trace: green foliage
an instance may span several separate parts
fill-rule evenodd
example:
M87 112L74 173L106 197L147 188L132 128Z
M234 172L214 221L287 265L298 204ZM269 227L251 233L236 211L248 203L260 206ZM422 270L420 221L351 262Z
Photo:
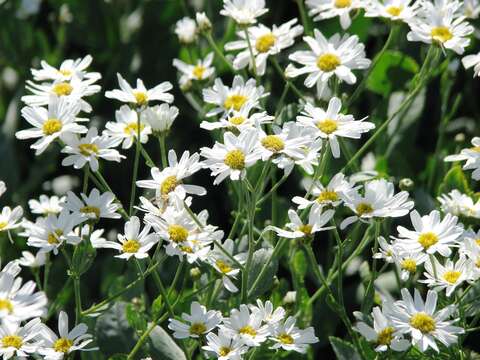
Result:
M156 358L168 360L187 360L185 354L176 343L170 336L163 328L159 326L155 326L151 332L150 331L149 337L151 344L151 350L153 358Z
M355 348L352 344L344 340L331 336L329 339L338 360L360 360L362 359Z

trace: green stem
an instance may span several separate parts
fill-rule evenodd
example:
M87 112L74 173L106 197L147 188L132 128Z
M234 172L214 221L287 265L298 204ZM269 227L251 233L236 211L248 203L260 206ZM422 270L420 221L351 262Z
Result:
M304 0L296 0L297 6L299 11L302 24L304 28L304 33L307 35L311 35L310 25L309 23L309 19L307 16L306 11L304 5Z
M165 139L165 134L161 134L158 138L159 142L161 155L162 167L164 170L167 166L168 168L167 155Z
M374 300L374 283L376 279L377 275L377 260L378 259L374 258L372 264L372 268L369 282L365 291L365 295L364 300L362 307L362 313L370 313L371 308ZM381 223L377 220L375 223L375 230L374 241L373 254L376 254L378 251L378 245L379 247L378 238L380 233L380 229Z
M259 84L259 80L257 72L255 57L253 53L253 49L252 48L249 34L248 29L249 28L245 26L244 28L244 32L245 34L249 52L252 64L252 68L255 79L256 79L257 85Z
M82 192L85 194L87 194L88 187L88 183L90 171L90 167L87 162L84 167L84 172L83 185Z
M233 67L231 63L227 60L223 53L218 47L212 37L211 32L206 32L204 34L207 41L210 45L219 58L224 62L232 73L236 73L236 71Z
M277 71L282 78L289 86L295 94L296 95L303 100L306 101L304 96L301 92L286 76L284 71L280 66L277 61L273 56L270 56L269 59L274 66Z
M136 184L138 173L140 153L141 151L141 134L140 136L141 129L140 116L140 112L141 111L137 110L137 136L135 140L136 147L135 150L134 166L133 171L131 189L131 194L130 198L129 211L128 213L130 217L132 215L133 207L135 201L136 189Z

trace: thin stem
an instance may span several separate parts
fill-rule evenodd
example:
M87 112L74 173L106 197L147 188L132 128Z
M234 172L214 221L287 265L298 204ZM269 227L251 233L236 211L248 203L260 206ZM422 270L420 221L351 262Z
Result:
M218 47L212 37L211 32L205 32L204 35L207 41L210 45L219 58L225 63L231 72L236 73L236 71L233 67L231 63L227 60L223 53Z
M135 152L134 165L132 178L130 202L129 207L129 211L128 213L130 217L132 215L133 207L135 201L136 189L136 182L138 174L139 161L141 149L141 140L140 133L141 129L140 116L140 112L141 111L137 110L137 136L135 140L136 145Z
M311 35L310 25L309 23L309 19L306 14L306 11L304 5L304 1L302 0L296 0L297 6L299 11L302 24L304 28L304 31L306 35Z
M252 67L253 73L257 83L258 85L259 81L257 71L255 56L254 56L249 34L247 25L244 27L244 31L249 52L251 60Z
M51 254L47 253L46 256L44 268L43 288L43 291L47 294L48 281L49 277L50 269L51 266L50 255Z
M84 167L84 172L83 185L82 192L85 194L87 194L88 187L88 183L90 171L90 167L87 162L87 164Z
M373 303L374 291L374 283L377 276L377 258L373 258L372 267L370 278L369 282L366 289L365 294L364 300L362 308L362 312L369 313ZM380 233L380 229L381 223L377 220L375 223L375 230L374 241L373 254L376 254L378 251L378 245L379 247L378 238Z
M161 155L162 167L164 170L167 166L168 168L167 156L165 138L165 134L161 134L158 138L159 142Z
M280 66L277 61L272 55L269 59L274 66L277 71L282 78L289 86L296 95L300 98L305 101L304 95L301 92L286 76L284 71Z

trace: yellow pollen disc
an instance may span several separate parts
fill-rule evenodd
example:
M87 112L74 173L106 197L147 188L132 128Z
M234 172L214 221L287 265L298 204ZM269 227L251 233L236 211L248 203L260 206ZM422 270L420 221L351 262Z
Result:
M72 72L69 70L60 70L58 71L61 75L66 76L71 76Z
M307 236L311 235L312 231L312 226L308 224L304 224L299 226L298 230L305 234L305 236Z
M425 249L427 249L438 242L438 238L437 235L432 232L425 232L427 233L423 233L419 236L418 241L422 246Z
M269 51L271 47L275 44L276 40L276 37L271 33L260 36L260 37L257 38L255 45L256 50L261 53L264 53Z
M188 246L181 246L179 247L181 251L185 253L192 254L193 252L193 251L192 247Z
M168 176L162 183L160 187L160 190L162 195L166 195L173 191L174 191L178 184L178 182L176 176L171 175L173 176Z
M221 260L216 260L216 265L222 273L226 274L230 272L232 269L228 264Z
M230 150L226 155L224 159L224 163L229 167L232 169L237 170L243 170L245 167L245 157L244 153L240 150Z
M5 299L0 299L0 311L6 310L8 313L12 313L13 311L13 305L9 300Z
M322 204L325 203L334 202L338 200L338 196L336 192L335 191L327 190L323 190L319 195L316 200L317 202Z
M195 335L201 335L206 332L207 328L206 328L205 324L201 323L194 323L190 326L189 333Z
M390 345L391 342L393 338L394 328L392 327L386 327L379 332L378 335L376 343L379 345Z
M189 233L187 229L180 225L174 224L169 226L168 231L169 236L171 240L177 243L180 243L186 241L188 237Z
M98 146L94 144L84 143L86 144L80 144L78 147L81 154L85 156L89 156L93 154L98 154Z
M316 125L319 130L328 135L331 134L338 129L338 126L336 121L332 119L327 119L319 121L318 121Z
M138 124L137 122L133 122L128 124L127 124L124 129L124 133L130 136L137 136L138 132ZM142 132L144 130L145 126L144 124L140 124L140 132Z
M8 226L8 222L6 222L2 221L1 223L0 221L0 231L1 231L7 227Z
M408 259L404 259L401 263L401 268L411 273L415 273L416 272L416 268L417 266L416 261L410 258L406 258Z
M136 253L139 249L140 248L140 244L137 240L131 239L127 241L122 245L122 251L125 253Z
M52 91L58 96L63 96L70 95L73 89L73 88L69 83L63 82L54 85Z
M231 348L223 346L222 348L221 346L218 352L219 355L223 357L223 356L227 356L231 351Z
M356 207L356 213L360 216L372 213L374 209L373 208L370 204L366 203L359 203Z
M398 6L400 7L394 6L389 6L386 10L386 12L392 16L397 17L398 17L403 10L403 6Z
M57 352L67 353L73 344L73 341L69 339L65 338L58 338L60 339L56 340L53 346L53 349Z
M148 102L148 98L146 93L144 92L138 91L134 91L134 93L133 93L137 104L141 106L146 105Z
M4 336L1 340L2 346L4 348L13 347L17 349L19 349L21 348L23 344L23 338L17 335L6 335L8 336Z
M48 236L47 242L52 245L57 244L59 244L59 236L60 238L63 234L63 231L59 229L56 229L54 233L50 233Z
M476 152L480 152L480 146L475 146L473 147L472 147L469 149Z
M285 145L283 141L279 136L273 135L268 135L262 139L261 142L262 146L271 151L275 153L283 150Z
M480 257L478 257L475 263L476 267L479 268L480 268ZM0 308L1 310L1 306Z
M257 333L255 329L249 325L248 325L239 329L239 333L242 334L251 335L249 336L255 337Z
M63 125L61 121L59 119L53 118L49 118L51 119L48 119L43 123L42 130L45 135L52 135L58 132L62 129Z
M455 284L460 276L461 274L461 272L452 270L450 271L446 271L443 275L444 280L451 284Z
M229 95L224 102L224 107L227 109L232 109L232 108L238 112L247 101L249 99L245 96L240 94L232 94L234 95Z
M196 65L193 69L192 71L193 75L196 79L201 80L203 77L203 75L206 70L206 69L204 66L200 65Z
M80 209L80 212L85 214L89 214L93 213L97 219L100 217L100 210L98 207L90 206L85 206Z
M479 247L480 245L480 238L479 238L475 240L476 243Z
M325 72L330 72L336 69L341 63L340 58L336 55L332 53L324 53L317 58L317 67L321 70Z
M436 328L435 320L429 315L423 312L420 312L413 315L410 320L410 325L416 329L420 330L422 333L426 334L431 332L435 330Z
M350 6L351 4L351 0L335 0L334 3L335 7L338 8L345 8Z
M453 38L453 35L449 29L449 28L442 26L438 27L436 27L432 28L431 32L431 36L434 41L439 41L437 42L443 43Z
M236 116L238 117L233 117L229 119L229 122L232 124L237 126L243 124L245 120L245 118L241 116Z
M278 339L281 343L289 345L294 343L294 339L290 335L286 333L283 333L277 336Z

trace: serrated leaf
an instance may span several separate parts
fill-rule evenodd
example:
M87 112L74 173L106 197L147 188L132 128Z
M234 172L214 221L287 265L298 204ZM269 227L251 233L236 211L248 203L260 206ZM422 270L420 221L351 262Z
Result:
M152 347L151 349L154 354L153 358L168 360L186 360L186 357L184 353L181 349L165 330L161 327L156 325L149 335Z
M361 358L354 346L350 343L341 339L331 336L329 338L330 342L338 360L361 360Z

